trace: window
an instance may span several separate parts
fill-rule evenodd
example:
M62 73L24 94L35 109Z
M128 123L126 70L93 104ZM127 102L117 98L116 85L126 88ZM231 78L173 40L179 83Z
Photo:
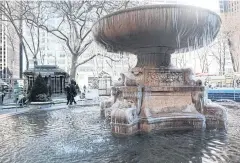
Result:
M65 57L65 54L61 53L63 54L60 54L60 57Z

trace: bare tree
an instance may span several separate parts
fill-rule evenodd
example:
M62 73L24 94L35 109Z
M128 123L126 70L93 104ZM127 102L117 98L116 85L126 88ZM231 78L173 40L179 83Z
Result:
M186 58L186 54L182 53L181 54L177 54L176 61L176 66L180 67L181 68L187 67L186 66L187 62Z
M23 2L18 2L10 1L12 2L7 1L3 1L1 2L0 3L0 8L1 18L0 18L2 23L5 22L10 23L13 27L20 41L21 41L23 36L22 33L22 27L20 24L20 23L22 20L23 15L27 13L25 12L29 10L28 8L24 8ZM26 60L27 62L26 67L28 70L29 66L29 62L27 53L25 44L22 44L25 55Z
M63 41L68 49L72 55L70 76L73 78L75 77L77 67L89 61L98 55L98 53L94 54L90 54L88 58L84 60L79 60L80 56L86 51L93 41L93 38L90 36L92 23L102 16L108 13L122 8L126 8L130 3L130 1L117 1L119 2L112 1L92 1L83 0L79 1L63 1L45 2L51 4L49 10L52 11L48 13L52 16L54 16L53 19L58 20L56 24L50 23L40 23L28 18L28 22L34 22L38 26L57 37L59 39Z
M8 29L12 29L12 28L11 24L7 23L8 24L1 24L4 26L2 27L9 30L4 30L7 31L3 33L6 38L7 38L10 43L11 47L13 50L14 52L16 47L15 46L16 35L13 34L11 30Z
M133 60L135 59L131 58L130 54L125 54L125 56L127 60L128 71L129 71L136 65L134 65L131 63L135 61ZM136 57L136 59L137 59L137 58Z
M225 74L226 60L226 56L228 47L227 40L228 39L226 35L224 33L220 33L217 39L216 38L216 42L213 45L211 49L211 53L213 57L217 62L219 66L219 71L220 75L224 75Z
M47 21L48 21L48 17L42 13L49 11L49 7L48 4L42 1L30 2L29 3L28 1L24 3L25 7L25 8L29 8L31 9L27 11L25 15L23 15L23 20L25 24L26 30L27 31L24 36L23 39L24 42L27 47L32 54L33 55L34 65L35 65L39 64L37 62L38 56L39 54L42 63L44 60L45 54L42 54L40 47L41 40L39 39L42 37L41 32L45 32L44 31L39 25L39 24L44 23ZM34 20L32 21L28 21L29 19ZM27 36L28 34L28 38Z
M14 34L12 26L8 23L6 22L1 24L4 32L3 33L3 37L5 37L9 43L6 47L4 48L7 48L8 50L12 51L13 54L15 54L16 50L15 43L16 45L16 36L17 38L16 34ZM6 58L8 61L8 65L5 70L8 70L10 72L11 76L12 76L14 72L12 71L15 65L14 66L16 57L15 55L7 55L9 56ZM9 50L8 48L8 46L9 44L11 48ZM8 74L6 71L5 74Z
M200 63L201 72L204 73L208 73L209 71L209 67L211 64L211 60L210 62L208 58L210 51L210 47L205 47L205 48L195 51L195 53L196 53Z
M239 43L240 39L239 40L240 34L238 34L238 32L234 33L233 35L229 35L228 38L228 42L231 58L233 66L234 73L235 72L240 72L240 55L239 53L240 47L238 43Z
M240 48L239 42L240 40L240 19L239 15L235 15L240 13L231 14L233 13L229 12L228 13L224 13L222 16L223 26L222 24L222 29L225 36L228 44L233 67L234 72L240 72L240 56L239 52Z
M113 77L115 74L116 76L116 64L122 61L123 59L123 55L121 54L117 54L113 55L113 53L111 57L110 57L106 54L103 55L103 56L105 59L106 64L109 66L112 72Z
M37 55L39 54L40 50L40 27L35 25L39 24L40 20L42 22L46 22L46 18L43 19L42 13L44 13L47 8L48 7L44 6L42 1L31 2L31 1L4 1L0 3L0 12L2 13L3 17L1 21L10 23L14 28L17 35L23 47L24 52L26 59L26 69L30 68L29 67L29 58L27 48L32 54L36 65ZM28 31L24 33L21 25L18 24L23 23ZM33 20L32 22L26 21L30 19ZM37 23L35 24L33 22L33 21ZM27 38L30 37L30 39Z
M43 66L45 62L45 58L46 54L41 51L43 50L40 50L39 53L41 63Z

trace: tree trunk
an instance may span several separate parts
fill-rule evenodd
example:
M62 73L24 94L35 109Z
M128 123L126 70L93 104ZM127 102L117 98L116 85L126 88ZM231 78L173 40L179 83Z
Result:
M35 54L33 57L34 65L34 67L38 65L37 56Z
M222 67L223 71L223 75L225 75L225 71L226 61L226 48L225 50L226 46L224 41L223 54L223 63Z
M222 67L223 69L222 62L222 54L220 52L219 61L220 71L220 75L223 75L223 70Z
M30 69L29 68L29 61L27 53L26 48L23 42L22 46L24 51L26 62L26 70Z
M19 54L20 68L20 72L19 76L22 80L23 75L22 77L23 73L23 57L22 53L23 43L22 33L23 34L22 26L23 28L22 23L23 21L22 16L23 6L21 1L20 16L20 21L19 26L21 37L19 39L20 43L19 44Z
M77 59L78 59L77 55L72 55L71 67L70 74L70 78L75 79L76 75L76 69Z
M230 53L233 66L234 73L235 72L240 72L239 67L239 60L238 53L237 53L239 49L238 48L238 44L237 44L239 40L235 38L237 37L235 36L231 36L233 37L228 38L228 42Z

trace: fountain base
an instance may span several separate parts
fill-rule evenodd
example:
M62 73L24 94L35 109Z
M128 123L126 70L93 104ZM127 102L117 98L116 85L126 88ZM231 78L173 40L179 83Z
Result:
M184 130L203 129L207 126L212 126L216 128L224 128L223 122L225 121L224 116L218 116L224 114L223 110L217 106L213 107L204 107L203 95L204 89L200 81L196 81L192 80L192 71L189 69L177 69L164 67L155 69L149 68L135 68L129 73L123 73L121 79L112 89L112 95L111 100L107 102L112 106L102 107L106 117L111 118L111 123L112 133L119 135L131 135L140 132L150 132L156 130ZM214 114L210 111L214 109Z
M117 123L111 122L111 125L112 133L116 135L131 135L135 134L139 132L144 132L146 133L154 131L164 131L183 130L204 129L205 127L205 118L204 116L200 114L184 115L180 115L164 114L166 115L162 115L157 118L141 118L133 123L127 124L129 123L123 124L125 123Z

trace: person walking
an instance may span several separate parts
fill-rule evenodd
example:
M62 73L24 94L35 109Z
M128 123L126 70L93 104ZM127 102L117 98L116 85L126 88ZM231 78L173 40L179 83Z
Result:
M86 86L84 84L83 89L84 89L84 93L86 93Z
M19 85L17 81L14 82L14 87L13 91L14 95L14 102L17 103L19 98L19 96L21 93L21 87L20 89Z
M67 103L68 106L69 104L72 105L71 100L71 96L70 85L69 83L66 87Z
M71 95L70 99L71 97L70 104L71 106L73 101L74 103L75 105L76 103L76 102L74 98L74 96L75 98L77 94L76 87L76 82L73 80L71 80L70 89Z
M76 89L79 94L80 91L80 89L77 83L76 85Z
M48 95L50 99L52 95L52 91L51 86L52 85L48 84Z
M5 94L5 90L3 85L2 84L0 93L1 97L1 105L3 105L4 98Z

